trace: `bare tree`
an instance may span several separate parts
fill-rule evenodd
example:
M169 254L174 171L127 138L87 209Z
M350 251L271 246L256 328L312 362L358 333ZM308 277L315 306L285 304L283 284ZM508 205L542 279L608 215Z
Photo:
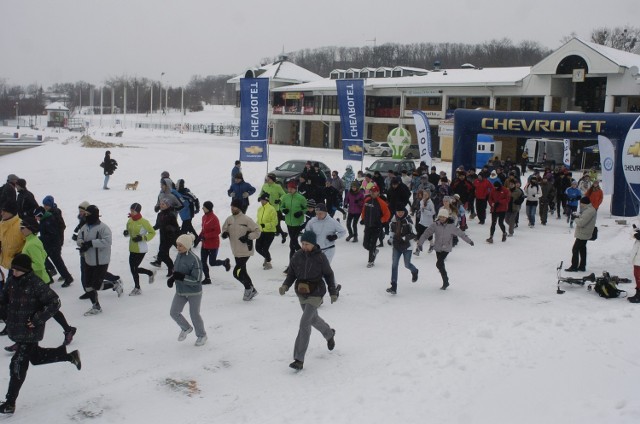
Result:
M612 28L604 27L594 29L591 34L591 41L598 44L629 52L634 50L640 37L640 28L628 26L622 27L616 27Z

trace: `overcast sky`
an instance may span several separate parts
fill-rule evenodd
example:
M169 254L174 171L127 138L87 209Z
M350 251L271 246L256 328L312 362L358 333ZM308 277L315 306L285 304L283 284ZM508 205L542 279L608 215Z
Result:
M3 17L0 27L0 77L10 84L38 83L46 87L55 82L75 82L81 80L100 85L107 78L125 75L145 77L158 80L164 71L163 81L174 86L185 84L195 75L241 74L248 68L259 64L261 59L306 48L329 46L359 46L388 43L449 42L477 43L507 37L515 42L534 40L551 49L559 47L561 38L573 32L587 40L593 28L637 25L639 0L548 0L526 1L500 0L402 0L398 1L332 0L315 1L301 0L232 0L1 0L0 11Z

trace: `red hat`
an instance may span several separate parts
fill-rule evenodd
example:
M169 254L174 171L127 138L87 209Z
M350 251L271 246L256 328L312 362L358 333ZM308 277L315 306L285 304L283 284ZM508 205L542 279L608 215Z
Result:
M295 181L292 180L287 183L287 188L297 188L297 185Z
M379 186L376 184L374 184L372 188L369 190L372 192L380 192Z

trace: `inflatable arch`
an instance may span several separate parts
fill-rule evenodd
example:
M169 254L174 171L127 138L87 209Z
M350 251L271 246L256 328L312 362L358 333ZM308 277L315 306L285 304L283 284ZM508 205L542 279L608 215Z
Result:
M615 149L614 180L614 190L611 201L611 213L616 216L638 216L640 201L640 114L592 113L565 113L511 112L457 109L454 115L453 173L460 164L467 168L476 166L476 143L478 134L489 134L531 138L540 137L587 140L597 140L600 135L611 140Z

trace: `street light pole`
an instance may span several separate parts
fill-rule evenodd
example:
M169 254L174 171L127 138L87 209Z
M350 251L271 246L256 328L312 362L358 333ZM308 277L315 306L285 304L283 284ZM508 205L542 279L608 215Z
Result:
M20 127L19 120L19 102L18 100L15 104L16 114L16 119L17 129L21 128Z
M163 77L165 74L165 72L162 72L161 74L159 92L159 112L163 111L162 110L162 81Z

